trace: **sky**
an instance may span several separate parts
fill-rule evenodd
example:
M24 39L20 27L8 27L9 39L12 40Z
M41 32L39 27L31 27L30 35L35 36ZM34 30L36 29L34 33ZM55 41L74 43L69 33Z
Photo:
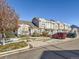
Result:
M79 0L7 0L7 2L11 7L11 8L15 9L16 12L19 16L21 21L22 20L30 20L31 21L33 17L40 17L48 19L53 19L57 21L60 21L65 23L72 24L79 26Z

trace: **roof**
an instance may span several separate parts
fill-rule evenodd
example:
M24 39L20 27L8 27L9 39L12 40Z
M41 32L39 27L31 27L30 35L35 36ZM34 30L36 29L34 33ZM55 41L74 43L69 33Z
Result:
M38 27L34 25L31 21L20 21L20 24L27 24L28 25L32 28L38 28Z
M71 25L71 28L75 28L79 29L79 27L76 25Z

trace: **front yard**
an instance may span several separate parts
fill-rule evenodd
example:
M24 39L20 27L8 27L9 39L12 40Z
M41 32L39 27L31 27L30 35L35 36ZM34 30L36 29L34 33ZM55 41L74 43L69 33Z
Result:
M21 48L26 47L29 45L24 41L22 41L20 42L12 43L4 45L0 45L0 52L4 52L12 50Z

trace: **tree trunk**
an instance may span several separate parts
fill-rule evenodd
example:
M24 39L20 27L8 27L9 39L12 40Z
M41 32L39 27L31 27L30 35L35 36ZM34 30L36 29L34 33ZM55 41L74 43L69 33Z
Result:
M5 38L2 38L2 45L5 45Z
M2 45L5 45L5 40L6 36L4 32L2 32Z

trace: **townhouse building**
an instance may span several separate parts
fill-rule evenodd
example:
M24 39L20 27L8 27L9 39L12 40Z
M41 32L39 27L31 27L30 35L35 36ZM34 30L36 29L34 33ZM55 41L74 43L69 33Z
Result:
M52 20L48 20L44 18L40 18L36 17L32 19L32 22L28 21L22 22L24 23L19 24L18 33L18 34L25 35L33 35L34 32L41 34L43 34L41 33L45 31L48 32L49 35L52 34L59 32L70 32L71 30L71 26L65 23L63 23L58 21Z
M36 26L40 28L49 29L53 29L53 25L52 24L54 23L46 19L42 18L33 18L32 21L32 23Z
M39 28L46 29L49 33L53 34L59 32L69 32L71 29L71 27L67 24L57 21L53 20L49 20L42 18L40 18L36 17L32 19L32 23Z

